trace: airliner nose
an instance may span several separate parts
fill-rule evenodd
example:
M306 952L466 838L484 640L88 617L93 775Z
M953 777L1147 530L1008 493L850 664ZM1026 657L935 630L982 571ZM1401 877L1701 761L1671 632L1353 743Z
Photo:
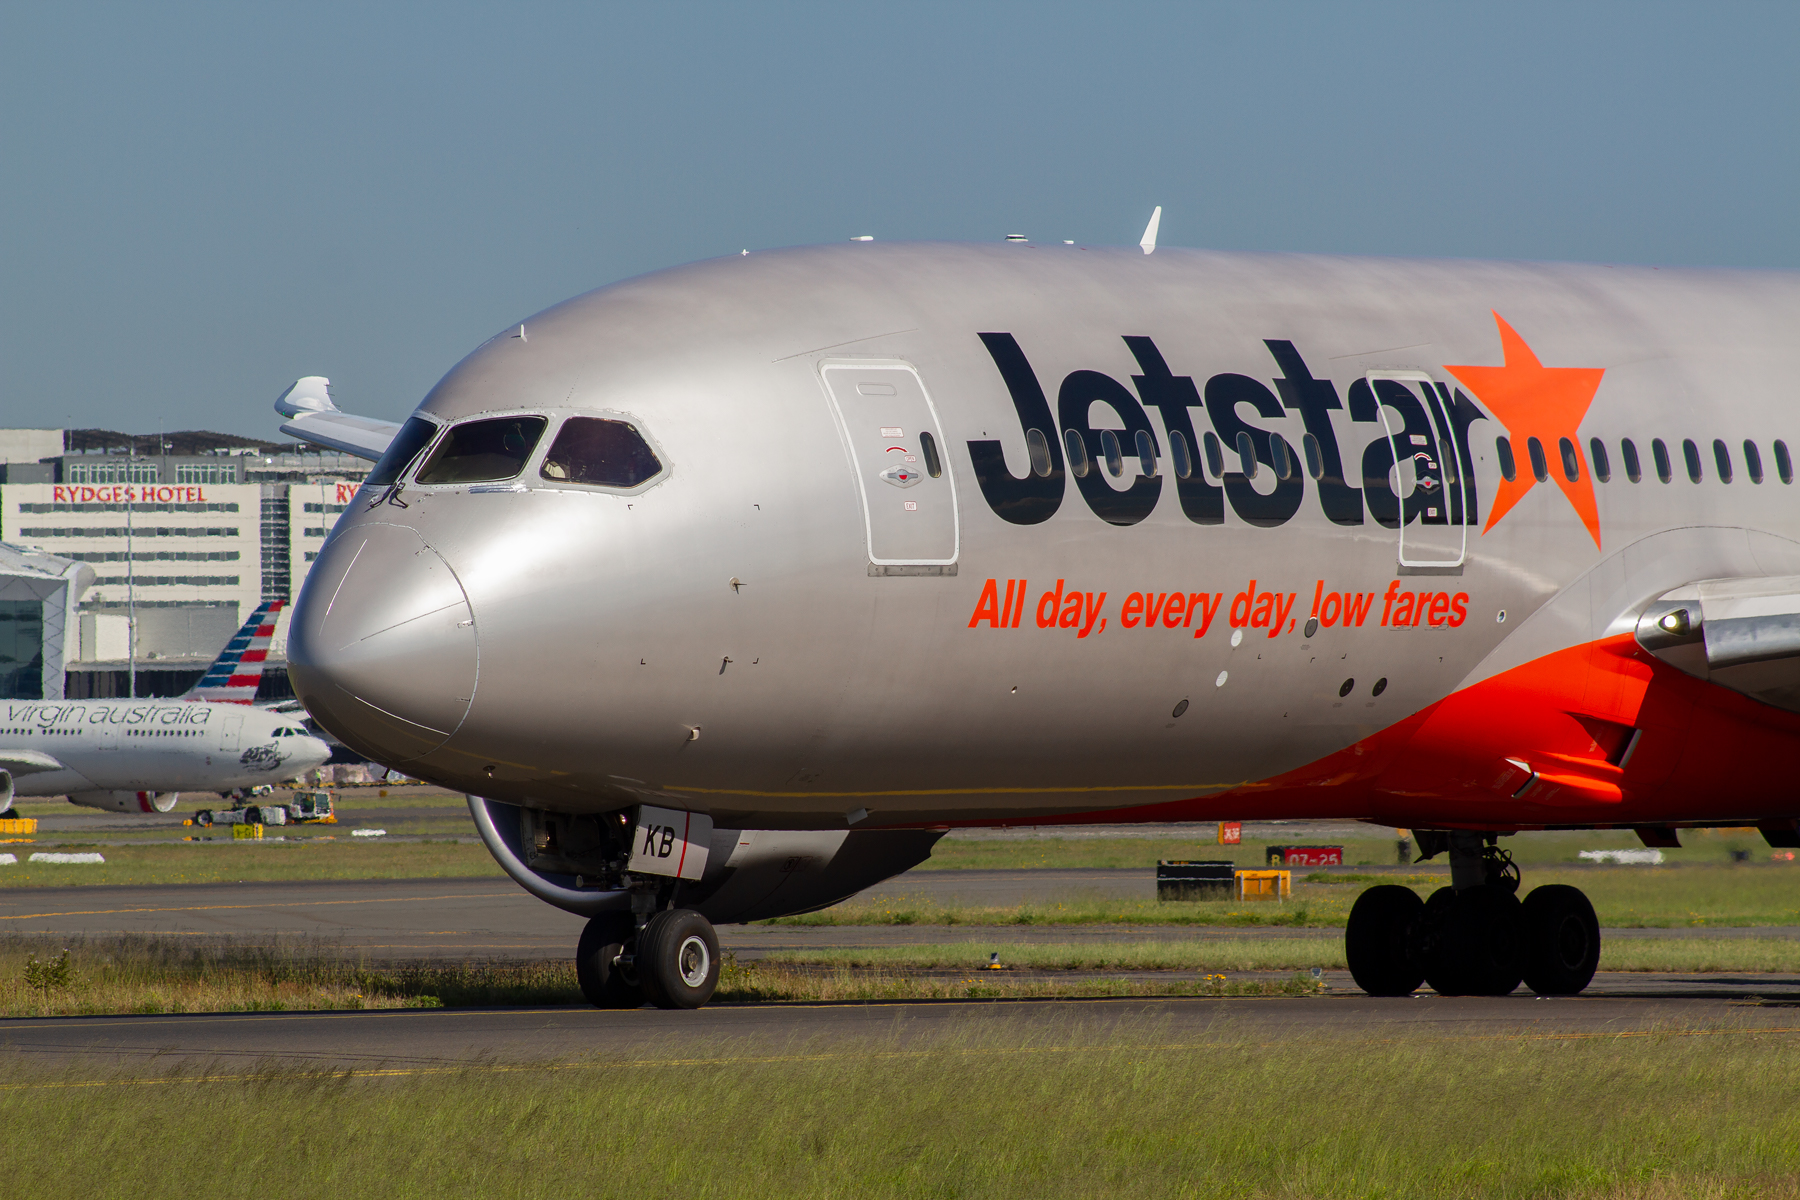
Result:
M462 587L446 561L409 527L373 522L350 529L327 545L307 577L293 614L288 647L290 677L305 709L340 739L375 760L390 765L420 758L444 744L460 725L472 701L477 675L476 636L472 611Z

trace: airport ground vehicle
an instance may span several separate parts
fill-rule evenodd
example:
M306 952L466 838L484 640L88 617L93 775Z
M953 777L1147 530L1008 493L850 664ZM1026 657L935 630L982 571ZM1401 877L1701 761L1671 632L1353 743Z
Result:
M496 336L461 360L398 427L338 414L316 378L278 400L292 434L381 456L297 598L288 651L295 691L318 722L369 758L466 794L487 847L521 887L592 922L578 961L596 1003L703 1004L718 964L708 925L819 908L921 861L950 825L1311 818L1354 819L1412 830L1422 854L1449 856L1453 885L1429 900L1375 888L1358 902L1345 937L1352 973L1369 992L1581 990L1600 949L1591 905L1570 889L1520 890L1501 838L1527 828L1627 828L1664 845L1687 826L1756 825L1777 845L1800 839L1788 765L1800 756L1800 504L1794 503L1800 274L1219 253L1142 247L857 244L757 253L651 274L572 299Z
M334 794L324 790L302 790L293 792L288 803L255 803L244 798L237 798L230 809L220 810L205 809L197 810L191 824L203 827L214 825L256 824L275 825L315 823L337 824Z

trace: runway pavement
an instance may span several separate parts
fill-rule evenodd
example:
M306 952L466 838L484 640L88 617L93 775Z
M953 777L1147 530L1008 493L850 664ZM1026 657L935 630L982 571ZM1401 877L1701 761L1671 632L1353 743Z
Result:
M70 1018L0 1021L0 1068L16 1086L34 1068L75 1070L102 1077L109 1073L236 1072L278 1066L406 1073L516 1063L585 1063L601 1071L633 1059L688 1062L789 1052L858 1054L872 1048L926 1046L941 1038L1072 1038L1090 1043L1111 1037L1152 1046L1251 1043L1277 1053L1298 1039L1327 1037L1416 1044L1422 1039L1471 1042L1648 1034L1727 1037L1748 1032L1788 1036L1800 1034L1800 1006L1669 997L1595 997L1543 999L1521 994L1504 998L1373 998L1110 1000L715 1006L693 1012L577 1009L413 1010L340 1013L257 1013L187 1016Z

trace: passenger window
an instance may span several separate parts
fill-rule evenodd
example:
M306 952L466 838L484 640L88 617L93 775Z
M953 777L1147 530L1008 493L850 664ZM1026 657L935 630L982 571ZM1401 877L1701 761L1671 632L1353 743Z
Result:
M1179 430L1170 431L1170 451L1177 476L1184 480L1192 477L1193 465L1185 437Z
M1091 469L1084 438L1076 429L1066 429L1064 433L1065 451L1071 472L1078 478L1085 478Z
M1249 480L1255 480L1258 470L1258 462L1255 455L1253 441L1248 431L1240 431L1235 437L1235 444L1243 476Z
M1321 448L1318 440L1311 432L1303 434L1302 447L1305 459L1307 472L1315 481L1322 480L1324 471Z
M1542 445L1539 439L1534 436L1528 439L1528 451L1534 476L1539 482L1547 482L1549 473L1547 459Z
M501 481L518 475L541 437L547 423L542 416L523 416L470 421L452 427L420 469L416 481L421 484L450 484Z
M1156 448L1151 434L1145 430L1138 430L1135 435L1135 443L1142 473L1146 477L1156 476L1157 458Z
M1224 468L1222 446L1220 441L1214 433L1209 431L1204 436L1204 446L1207 463L1212 474L1215 478L1222 478L1224 474Z
M1053 467L1048 440L1042 431L1034 427L1026 430L1026 442L1031 469L1039 478L1046 478L1052 473Z
M1580 477L1580 461L1575 447L1569 438L1565 437L1559 440L1559 448L1564 474L1567 481L1572 483L1578 481Z
M1634 484L1640 482L1642 477L1641 464L1634 443L1629 439L1621 439L1621 445L1622 457L1626 468L1628 479Z
M1787 445L1783 440L1777 439L1773 444L1778 474L1783 484L1791 484L1793 480L1793 468Z
M1683 451L1686 468L1691 481L1696 484L1701 483L1702 472L1700 455L1696 443L1691 439L1683 439Z
M1292 451L1283 437L1272 434L1270 440L1272 466L1277 479L1286 480L1296 477Z
M1653 439L1652 450L1657 474L1661 482L1665 484L1672 482L1673 474L1672 466L1666 445L1661 439Z
M1728 448L1722 440L1714 439L1713 448L1718 476L1721 482L1728 484L1732 482L1733 474L1732 466Z
M1113 477L1118 478L1123 474L1123 457L1121 445L1116 432L1110 429L1101 430L1101 442L1107 470Z
M1496 450L1502 475L1507 482L1515 481L1517 472L1515 459L1509 439L1503 436L1496 439Z
M404 423L365 480L366 485L387 486L395 483L440 429L438 425L421 417L413 416Z
M1747 473L1752 483L1760 485L1763 481L1763 469L1759 451L1753 440L1746 439L1743 445L1744 456Z
M927 474L933 479L941 477L942 466L934 438L929 431L920 431L921 450L925 463Z
M549 481L627 488L635 487L661 473L663 466L635 426L623 420L572 416L563 423L540 470L541 477Z
M1598 437L1590 439L1590 452L1596 477L1603 483L1609 482L1611 477L1610 463L1604 443Z

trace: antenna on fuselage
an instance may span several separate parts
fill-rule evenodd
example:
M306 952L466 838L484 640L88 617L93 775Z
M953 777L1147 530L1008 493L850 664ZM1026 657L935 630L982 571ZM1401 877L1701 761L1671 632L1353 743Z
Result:
M1160 205L1155 207L1139 244L1144 254L1148 255L1154 252L1156 244L1162 210Z

